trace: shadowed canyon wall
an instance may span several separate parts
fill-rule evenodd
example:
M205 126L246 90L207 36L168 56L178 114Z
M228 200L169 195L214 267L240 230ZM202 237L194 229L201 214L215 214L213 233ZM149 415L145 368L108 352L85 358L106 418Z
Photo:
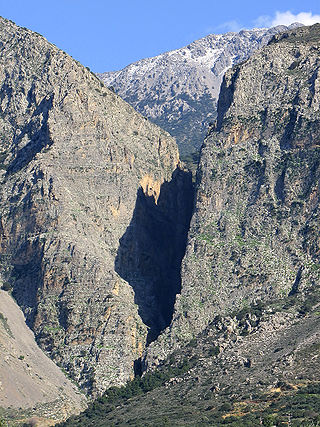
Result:
M144 193L142 188L138 189L137 200L132 220L125 234L120 240L120 245L115 264L115 271L131 285L135 293L135 301L139 307L139 314L144 322L149 328L147 343L154 341L162 330L171 323L176 296L181 290L181 262L185 251L193 204L193 189L191 173L178 169L174 173L171 181L161 184L159 196L149 195Z

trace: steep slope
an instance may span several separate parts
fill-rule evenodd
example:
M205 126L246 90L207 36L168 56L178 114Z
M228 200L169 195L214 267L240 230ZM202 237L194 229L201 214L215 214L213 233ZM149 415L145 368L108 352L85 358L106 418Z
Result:
M204 332L186 346L176 350L157 371L147 373L141 378L137 378L122 388L113 388L107 391L104 397L95 402L82 414L68 420L63 426L152 426L159 425L182 426L218 426L225 425L237 427L275 426L290 425L295 427L317 425L320 416L319 355L319 314L318 310L303 311L303 307L290 299L276 301L265 307L257 305L246 311L239 312L233 317L217 317ZM319 306L319 292L312 301Z
M211 34L182 48L136 62L119 71L97 74L107 86L112 86L118 94L132 105L145 116L177 138L180 153L185 155L199 150L208 129L209 123L214 121L216 117L216 106L222 79L226 70L248 58L253 52L266 44L274 34L284 31L288 28L283 25L269 29L242 30L238 33L233 32L217 35ZM300 24L292 24L293 27Z
M186 203L192 190L191 179L180 167L178 152L175 142L168 134L149 122L103 85L95 75L39 35L18 27L5 19L0 19L0 127L1 131L0 236L1 279L13 287L13 295L23 310L40 346L78 382L89 393L101 393L108 385L124 383L133 373L133 365L144 349L148 327L159 330L170 322L173 313L166 313L166 320L158 325L143 322L140 316L144 304L144 312L152 309L152 302L162 290L149 283L146 276L154 267L155 255L147 257L139 247L135 254L137 260L136 273L151 289L145 297L136 296L125 263L115 265L122 238L135 224L133 218L137 200L146 202L140 204L140 225L145 224L151 237L154 228L168 227L171 222L180 221L181 227L171 233L171 245L181 245L180 240L185 241L191 209ZM175 271L183 255L170 250L170 255L164 257L163 237L159 230L160 237L151 245L157 256L158 267L166 274L164 262L169 260ZM180 285L174 282L175 290L170 296L172 306ZM172 188L164 198L162 186ZM153 207L149 212L146 207L147 202ZM177 277L173 274L170 279L175 282Z
M0 377L1 381L0 394L0 407L11 407L11 411L17 416L20 411L20 418L22 409L30 415L34 414L61 421L74 413L79 412L85 408L85 399L78 390L60 370L39 348L30 329L26 326L23 314L12 298L5 291L0 291Z
M153 363L165 356L170 346L176 347L179 342L186 342L203 330L217 314L226 314L247 306L256 301L269 301L282 296L307 294L319 285L319 199L320 153L319 149L320 131L320 116L319 112L320 88L319 72L320 62L320 25L307 28L302 28L275 37L270 44L241 65L227 72L223 81L218 107L218 118L203 146L197 180L196 208L193 215L186 254L182 266L182 290L176 301L175 312L171 326L149 350L148 363Z
M318 425L320 418L320 389L319 384L320 364L319 325L320 287L319 187L320 169L320 24L275 36L270 44L245 62L225 74L218 106L218 120L203 145L197 179L196 208L192 219L187 250L182 267L182 289L177 298L172 324L148 347L145 361L146 374L122 388L113 388L81 415L63 424L67 426L87 425L102 426L119 425L220 426L226 424L231 426Z

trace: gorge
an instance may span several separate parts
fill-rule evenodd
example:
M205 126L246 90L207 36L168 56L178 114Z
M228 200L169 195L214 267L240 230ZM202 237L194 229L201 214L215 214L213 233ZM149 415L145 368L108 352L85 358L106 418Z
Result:
M0 18L0 119L1 129L0 228L1 298L19 305L40 349L57 364L50 373L61 367L88 398L75 391L67 379L60 392L67 393L76 413L88 406L83 413L67 420L65 426L152 425L251 425L289 422L319 422L319 288L320 254L319 223L320 25L301 27L295 25L289 32L275 33L267 45L225 73L217 106L217 118L203 143L195 182L181 161L175 140L166 132L143 117L87 69L39 35ZM25 360L10 334L10 313L0 313L0 338L13 344L0 347L2 359L8 350L10 364ZM37 403L26 403L20 394L14 414L8 404L0 409L0 416L14 423L40 414ZM64 411L61 402L43 416L56 422L65 420L73 408ZM24 372L32 385L32 374L24 364ZM50 384L45 372L36 372ZM54 406L56 394L46 400ZM5 391L0 387L0 399L5 400Z

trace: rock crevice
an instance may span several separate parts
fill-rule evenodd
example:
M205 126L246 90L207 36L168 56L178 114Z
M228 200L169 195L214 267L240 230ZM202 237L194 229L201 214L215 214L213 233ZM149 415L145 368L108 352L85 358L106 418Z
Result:
M139 308L139 314L143 321L149 328L147 343L154 341L162 330L169 326L172 319L176 296L181 290L181 262L185 252L188 231L192 212L193 200L193 189L191 173L178 168L174 173L171 181L163 183L156 194L152 194L153 189L146 186L139 188L135 207L131 222L121 239L115 262L115 271L132 286L135 294L135 301Z

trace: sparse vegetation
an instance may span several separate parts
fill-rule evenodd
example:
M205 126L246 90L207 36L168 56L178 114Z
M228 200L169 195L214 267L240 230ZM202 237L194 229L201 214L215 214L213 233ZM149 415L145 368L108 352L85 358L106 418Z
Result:
M11 284L8 282L4 282L1 289L5 291L12 291L12 289L13 289Z
M8 324L7 319L1 312L0 314L0 321L2 324L5 330L9 335L9 336L13 338L13 335L11 330Z
M108 389L102 397L94 401L84 413L77 417L71 417L66 423L61 425L73 426L76 425L84 425L89 422L101 421L101 419L105 419L106 414L114 410L118 406L135 397L142 395L162 386L164 386L166 382L172 378L178 377L186 373L195 363L186 359L175 366L170 366L163 369L148 373L142 377L138 376L133 380L128 382L126 386L120 387L112 387Z

